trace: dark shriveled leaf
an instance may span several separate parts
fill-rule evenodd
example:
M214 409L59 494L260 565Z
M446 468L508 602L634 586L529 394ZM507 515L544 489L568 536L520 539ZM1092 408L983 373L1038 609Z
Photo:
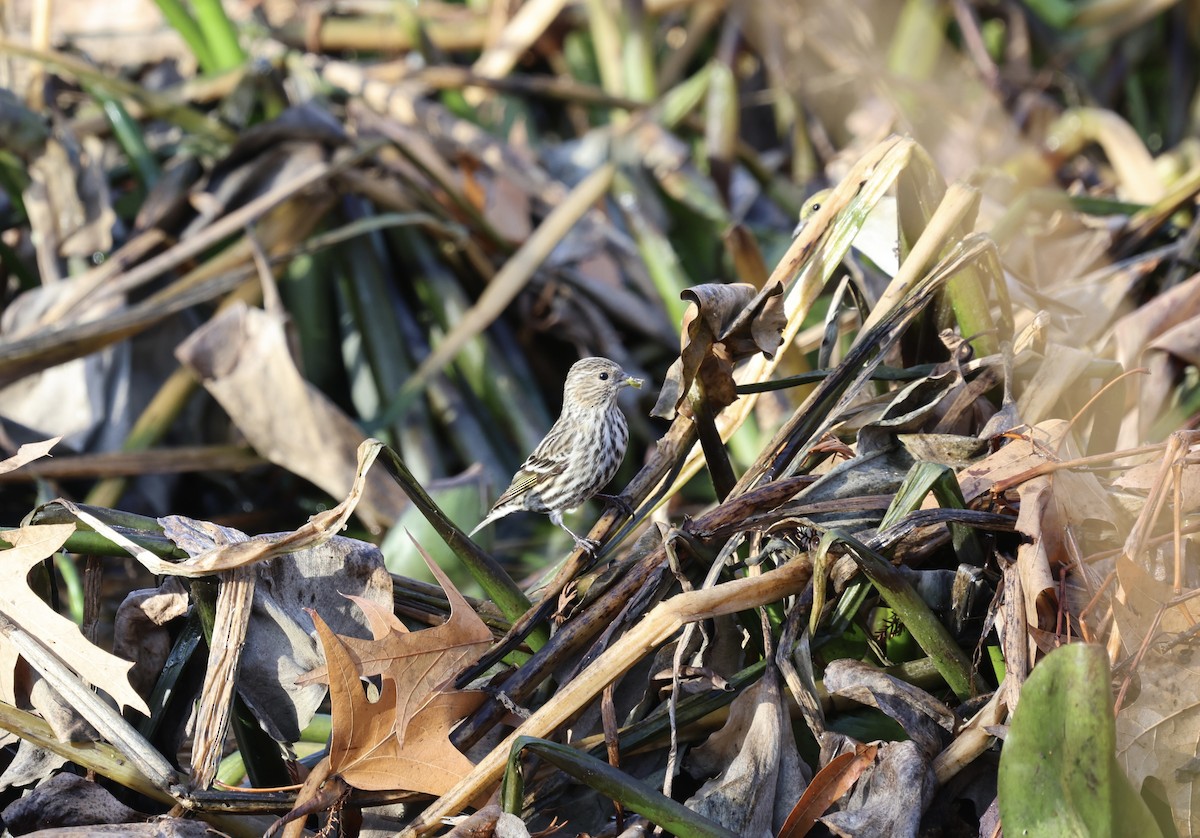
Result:
M759 352L771 358L780 344L782 331L786 324L781 284L760 292L749 284L725 284L709 283L686 289L680 296L692 303L684 318L681 354L667 372L660 396L650 415L672 420L694 382L700 382L712 408L718 409L732 403L736 398L732 369L737 362Z

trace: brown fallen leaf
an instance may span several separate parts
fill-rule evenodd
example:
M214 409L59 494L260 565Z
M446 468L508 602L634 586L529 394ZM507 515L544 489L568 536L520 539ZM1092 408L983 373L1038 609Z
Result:
M808 834L820 816L824 814L835 801L844 795L874 762L879 747L872 745L858 745L853 753L847 752L836 756L814 776L806 790L792 810L778 834L778 838L802 838Z
M474 765L449 742L448 734L455 723L480 705L483 693L454 690L449 683L457 673L491 645L491 633L440 569L422 549L422 555L442 586L451 605L451 615L443 625L411 633L391 612L363 599L351 598L366 614L374 639L370 641L336 635L315 612L311 614L326 657L327 666L309 674L303 681L328 681L333 725L328 759L330 771L354 787L367 790L405 789L439 795L452 788ZM369 701L365 692L363 678L381 677L378 700Z
M453 724L475 708L483 698L482 694L447 690L423 696L420 707L401 725L399 707L414 696L407 692L401 699L401 687L393 678L384 676L378 701L372 702L367 699L358 667L340 637L334 634L314 612L313 619L327 659L330 682L330 699L333 724L328 759L331 771L355 787L367 790L403 789L441 795L471 770L473 764L450 743L448 735Z
M936 784L930 761L915 742L908 741L880 743L875 761L857 782L838 812L822 816L820 820L834 834L841 837L873 835L916 836L923 816L932 798Z
M357 597L348 597L361 608L366 617L373 636L371 641L346 636L340 639L363 677L388 676L404 685L408 695L401 701L402 726L419 708L421 698L430 695L446 681L455 676L490 647L492 636L490 631L435 562L417 545L427 565L446 593L451 614L444 624L412 633L389 610ZM325 669L317 668L299 682L321 681L327 680Z
M442 625L411 633L392 613L369 601L356 597L348 597L361 607L375 636L373 641L350 637L340 638L363 678L379 674L405 687L397 702L396 714L401 736L430 698L438 695L441 687L491 646L492 634L440 572L434 572L442 582L452 606L451 616Z

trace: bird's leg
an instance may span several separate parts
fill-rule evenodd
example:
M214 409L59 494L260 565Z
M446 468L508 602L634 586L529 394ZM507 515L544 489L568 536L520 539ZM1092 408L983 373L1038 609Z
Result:
M612 495L601 493L595 493L594 498L601 499L614 506L621 512L623 516L632 518L635 511L633 507L623 494L617 495Z
M582 537L573 532L565 523L562 518L562 512L557 510L550 513L549 517L552 523L558 526L568 533L574 540L576 548L582 549L588 553L594 555L599 546L599 542L594 540Z
M582 549L589 554L594 555L599 547L599 542L595 540L579 536L564 524L561 524L562 528L571 535L574 540L576 548Z

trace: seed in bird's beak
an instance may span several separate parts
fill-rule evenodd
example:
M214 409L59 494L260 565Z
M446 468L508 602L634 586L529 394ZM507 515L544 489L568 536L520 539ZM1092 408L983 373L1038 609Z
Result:
M636 389L640 389L644 383L643 379L631 377L625 378L623 383Z

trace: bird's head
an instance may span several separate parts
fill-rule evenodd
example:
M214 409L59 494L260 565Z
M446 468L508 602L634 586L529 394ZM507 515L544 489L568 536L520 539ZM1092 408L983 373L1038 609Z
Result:
M813 193L805 202L800 211L798 222L793 231L793 237L797 236L806 224L821 208L828 198L832 193L832 189L826 188Z
M618 364L605 358L594 357L583 359L575 363L568 373L564 389L564 408L571 406L587 408L603 407L612 404L621 389L627 386L638 388L642 387L642 380L630 376L622 370Z

